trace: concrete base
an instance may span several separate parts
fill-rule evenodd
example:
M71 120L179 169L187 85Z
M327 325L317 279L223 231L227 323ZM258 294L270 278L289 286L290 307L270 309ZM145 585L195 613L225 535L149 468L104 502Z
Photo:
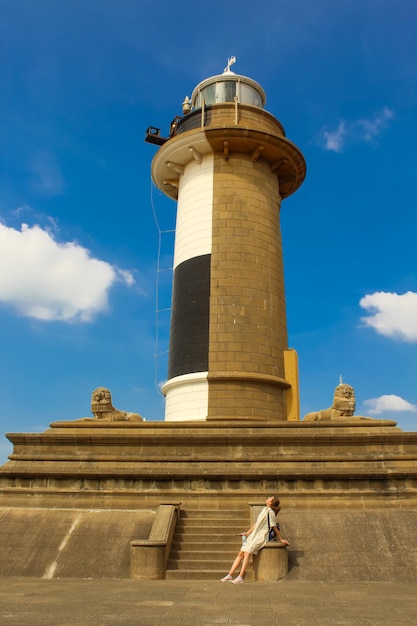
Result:
M394 422L371 420L344 420L340 423L320 422L234 422L230 424L192 422L182 423L99 424L90 422L56 422L44 433L10 434L14 449L9 462L0 468L0 575L62 577L130 577L130 542L159 542L149 533L160 503L181 503L182 509L225 510L246 511L249 502L275 494L281 498L282 510L279 516L282 535L290 541L288 579L350 581L356 580L417 581L417 433L403 433ZM134 576L140 578L144 560L137 564L133 555ZM157 556L154 571L158 574L165 554ZM265 550L265 562L274 556Z

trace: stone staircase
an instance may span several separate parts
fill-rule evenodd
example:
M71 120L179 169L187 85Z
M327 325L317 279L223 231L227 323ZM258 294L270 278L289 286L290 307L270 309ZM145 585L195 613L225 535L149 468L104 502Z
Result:
M235 510L182 510L180 518L177 523L167 566L166 578L170 580L220 580L229 570L231 565L241 546L240 531L247 530L250 526L249 514L245 517ZM252 580L254 576L251 562L246 574L246 580Z

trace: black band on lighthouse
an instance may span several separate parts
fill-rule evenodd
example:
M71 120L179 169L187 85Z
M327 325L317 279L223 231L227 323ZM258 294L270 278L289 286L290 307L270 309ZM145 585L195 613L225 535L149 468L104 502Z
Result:
M168 379L178 376L208 370L209 330L210 263L212 256L208 254L188 259L175 268L173 279L173 292L169 354Z

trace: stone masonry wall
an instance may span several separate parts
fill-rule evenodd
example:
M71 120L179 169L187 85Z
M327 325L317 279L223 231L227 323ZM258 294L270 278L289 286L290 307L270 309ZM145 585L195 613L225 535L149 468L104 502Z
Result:
M210 372L231 372L248 373L284 378L283 351L287 349L287 341L281 234L279 222L279 194L277 177L272 173L268 164L262 161L253 162L249 155L232 155L227 161L219 155L214 159L213 234L211 269L209 379L209 416L262 417L273 420L285 419L283 389L276 385L255 379L249 383L237 382L233 384L218 380L210 383Z

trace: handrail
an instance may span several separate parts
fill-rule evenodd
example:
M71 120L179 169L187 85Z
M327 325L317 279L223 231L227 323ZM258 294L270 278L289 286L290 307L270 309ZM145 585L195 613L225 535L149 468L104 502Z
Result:
M134 540L130 542L131 549L130 554L130 574L131 578L144 580L152 580L165 579L166 572L166 568L177 521L179 519L181 503L173 504L160 504L157 510L149 536L148 540Z

